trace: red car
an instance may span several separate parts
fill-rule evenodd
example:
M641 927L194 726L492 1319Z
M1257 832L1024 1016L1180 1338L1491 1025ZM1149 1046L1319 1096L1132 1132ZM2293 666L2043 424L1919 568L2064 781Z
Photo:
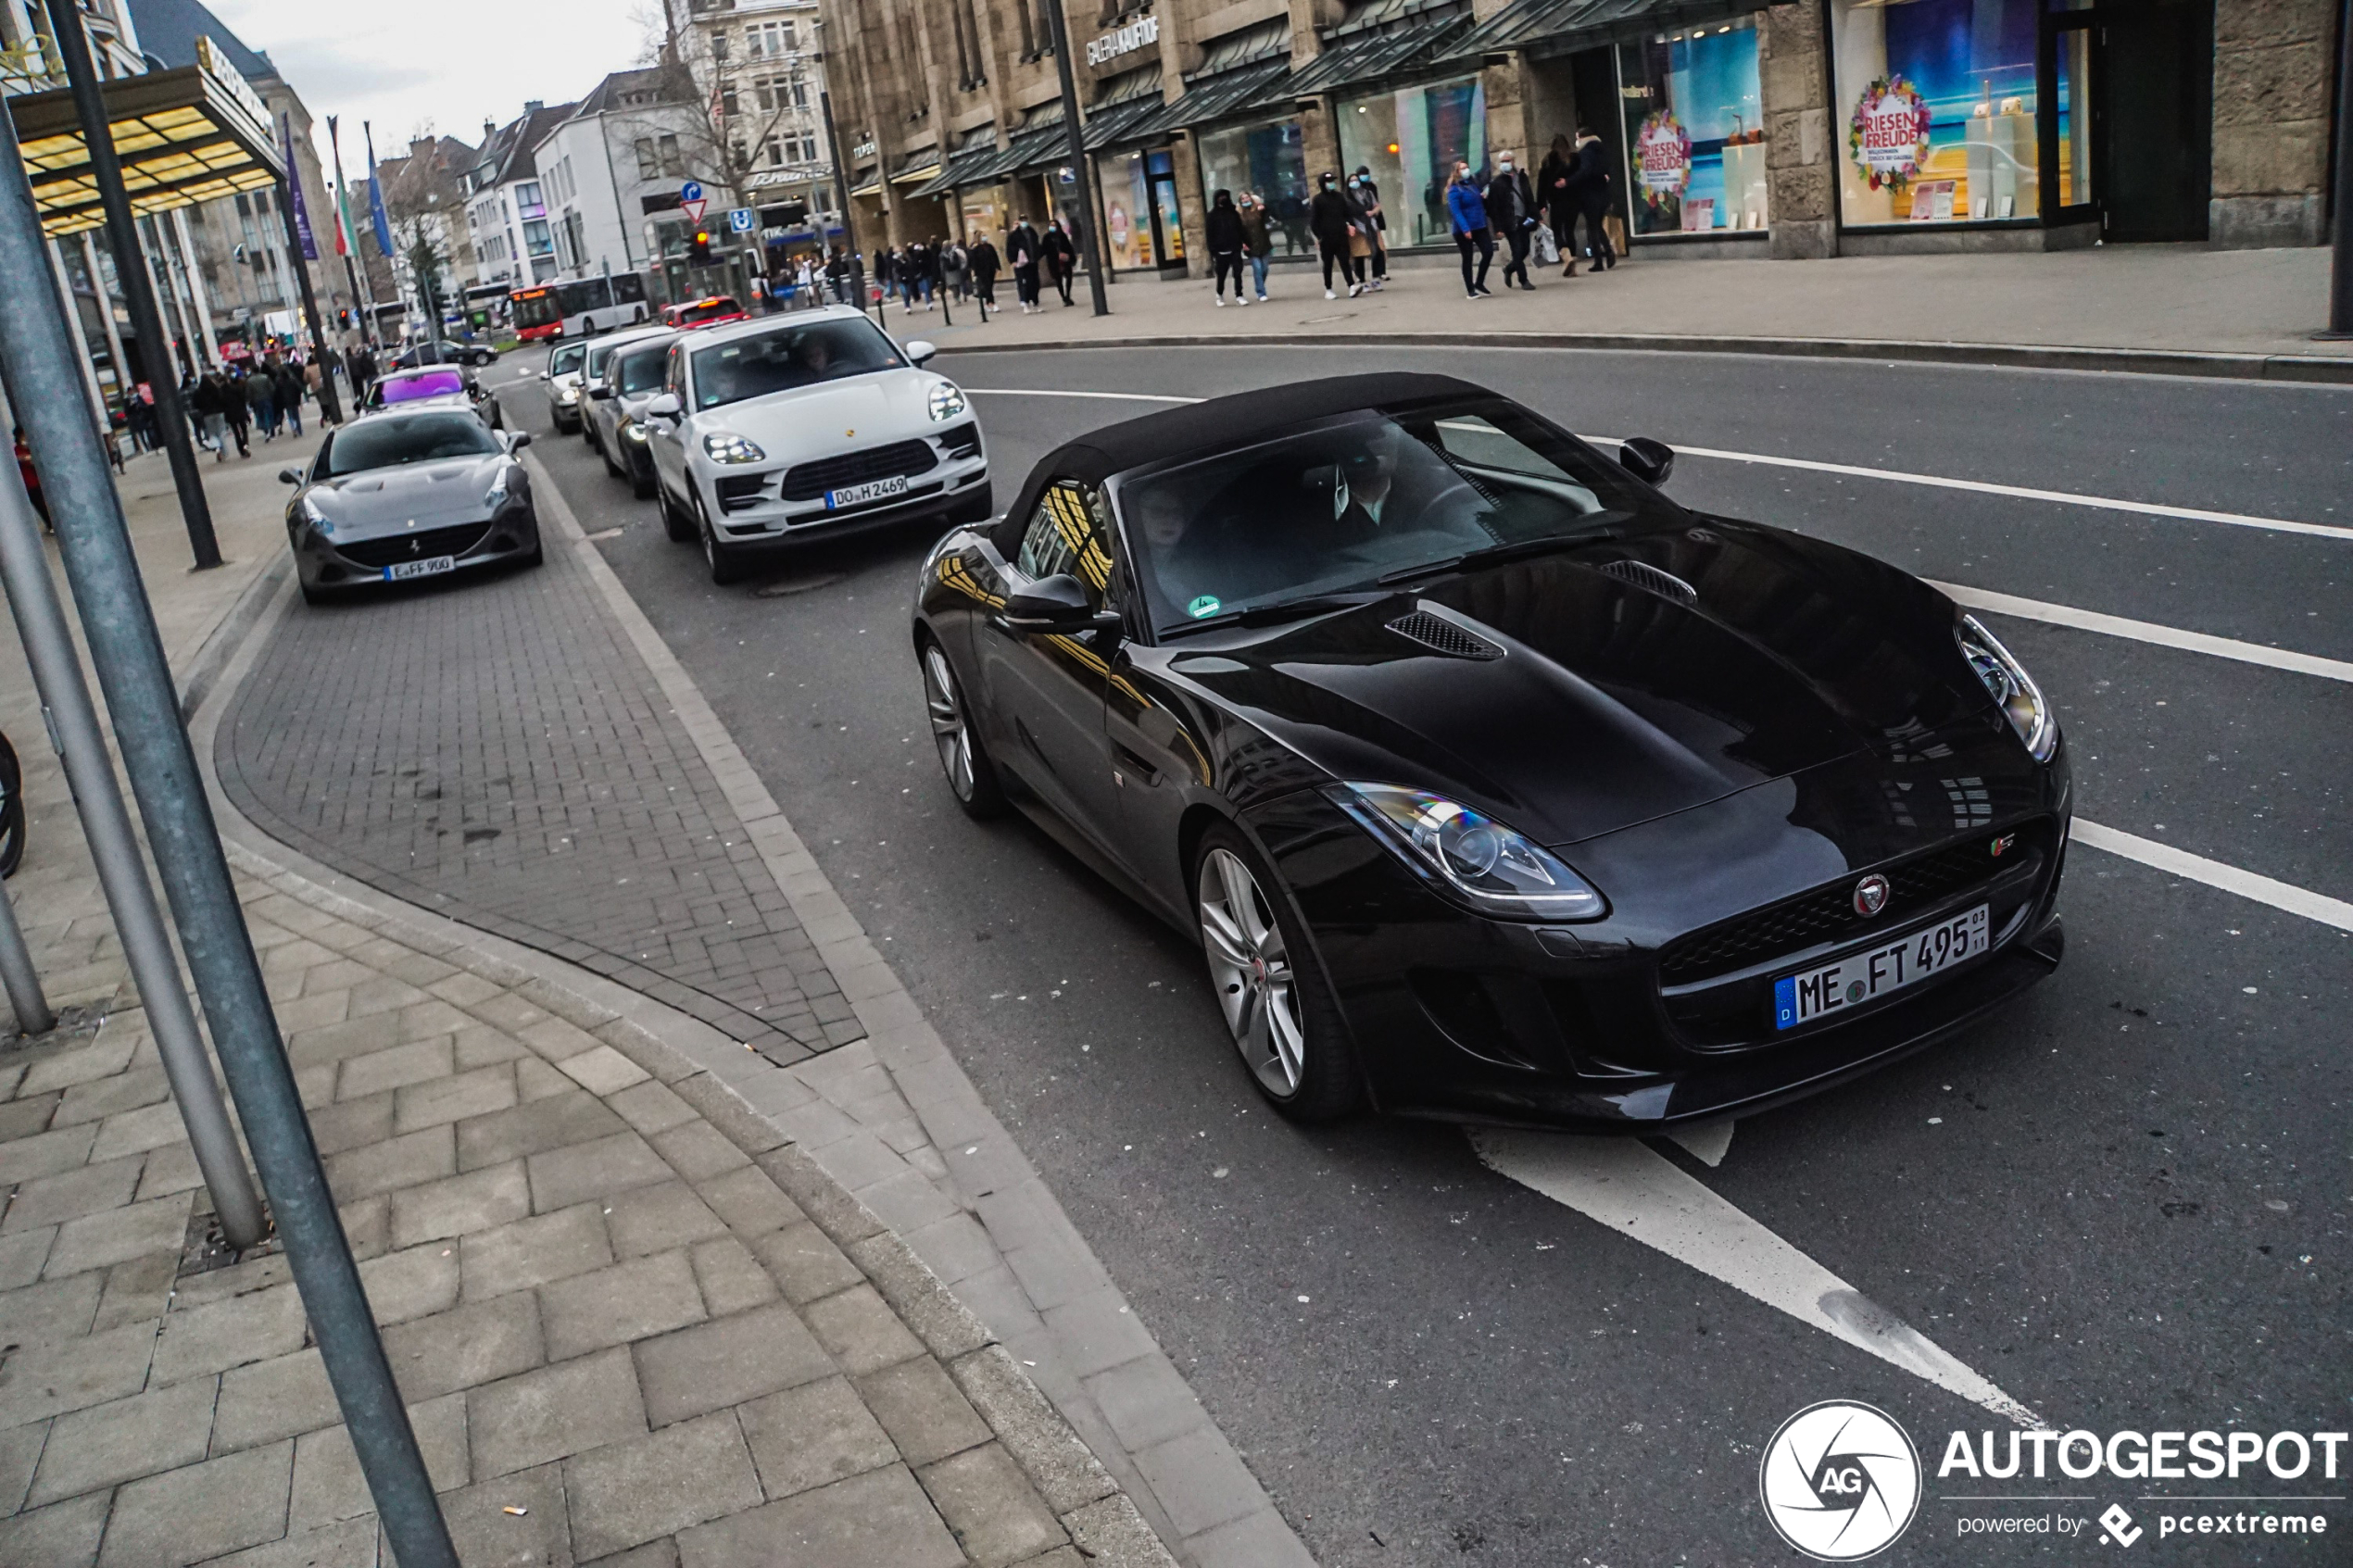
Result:
M748 320L748 313L740 303L729 296L711 296L667 307L661 311L662 324L680 329L698 328Z

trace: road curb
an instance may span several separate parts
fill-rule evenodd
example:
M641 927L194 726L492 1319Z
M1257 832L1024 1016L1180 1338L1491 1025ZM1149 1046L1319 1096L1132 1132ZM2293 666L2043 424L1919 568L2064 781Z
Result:
M1377 331L1359 332L1294 331L1278 332L1162 333L983 345L954 341L938 344L941 357L1042 350L1241 346L1339 346L1464 347L1706 354L1888 361L2353 385L2353 356L2284 356L2192 350L2105 348L2075 345L1981 345L1910 340L1504 331L1484 332Z

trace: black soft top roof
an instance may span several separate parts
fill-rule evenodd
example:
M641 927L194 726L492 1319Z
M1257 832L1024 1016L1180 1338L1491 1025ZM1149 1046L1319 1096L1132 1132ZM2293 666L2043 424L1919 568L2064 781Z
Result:
M1093 430L1051 452L1032 470L996 538L1000 551L1010 555L1045 485L1058 479L1073 479L1091 485L1136 468L1254 444L1285 428L1360 409L1393 408L1438 399L1494 395L1490 390L1452 376L1389 370L1292 383L1165 409Z

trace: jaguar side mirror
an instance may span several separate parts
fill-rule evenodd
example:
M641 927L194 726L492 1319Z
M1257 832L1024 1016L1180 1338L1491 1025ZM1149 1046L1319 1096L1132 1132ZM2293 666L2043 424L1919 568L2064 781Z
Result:
M538 373L537 379L543 381L548 381L552 379L552 372L548 370L544 370Z
M1121 619L1114 612L1095 608L1079 579L1065 573L1046 577L1010 596L1000 617L1005 625L1015 632L1040 634L1070 634L1118 627Z
M935 358L937 352L937 345L927 340L910 340L904 346L903 351L912 366L920 368Z
M610 386L600 383L589 388L588 395L592 400L609 400L613 395L612 390Z
M282 483L292 485L300 485L302 482L301 476L297 470L292 468L286 468L280 470L277 477Z
M1662 486L1670 476L1675 463L1675 452L1664 443L1646 437L1632 437L1621 443L1618 460L1623 468L1639 479L1653 486Z
M509 451L517 451L531 445L534 438L529 432L519 432L513 433L509 444Z
M675 421L682 418L682 406L676 395L665 392L651 398L645 407L644 416Z

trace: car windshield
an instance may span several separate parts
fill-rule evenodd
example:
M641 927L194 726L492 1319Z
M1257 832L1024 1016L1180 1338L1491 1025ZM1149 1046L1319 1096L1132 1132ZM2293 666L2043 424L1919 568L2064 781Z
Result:
M902 363L896 348L883 333L862 319L826 320L736 338L696 352L693 357L695 407L703 409L837 379L891 369Z
M585 366L586 379L593 381L602 374L608 361L619 345L607 341L587 345Z
M389 406L427 398L464 394L465 386L462 373L455 369L430 370L415 375L389 378L381 383L384 404Z
M501 452L501 445L477 416L453 410L359 420L331 433L319 451L313 479L338 477L376 469Z
M668 345L622 354L619 358L614 380L623 395L639 395L656 390L663 383L667 365Z
M550 358L549 372L554 376L580 370L586 352L586 345L567 345L557 347Z
M1308 596L1376 589L1476 551L1591 533L1641 503L1631 479L1602 457L1501 398L1400 410L1365 409L1289 432L1260 445L1137 475L1119 483L1114 495L1154 626L1164 633Z

